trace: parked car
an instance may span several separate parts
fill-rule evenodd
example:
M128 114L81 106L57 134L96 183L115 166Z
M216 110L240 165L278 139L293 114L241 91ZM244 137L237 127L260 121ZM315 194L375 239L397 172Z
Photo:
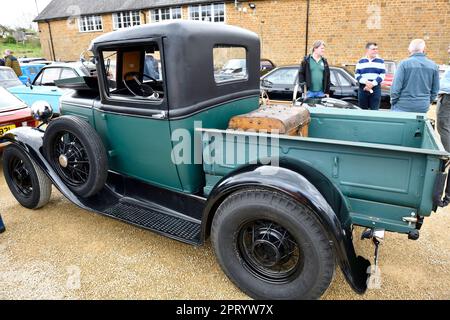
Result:
M385 60L385 65L386 71L385 78L381 85L388 88L390 91L390 88L392 85L393 80L395 73L397 69L397 64L395 61L389 60Z
M260 74L261 76L267 73L277 67L276 66L270 59L261 59L260 62Z
M19 79L16 74L12 69L8 67L0 66L0 87L7 88L18 86L22 84L22 83Z
M32 83L41 69L46 66L44 65L46 64L39 64L27 63L29 64L24 64L20 66L23 75L19 78L23 84Z
M42 61L46 61L46 59L41 57L31 57L29 58L18 58L19 63L21 64L34 63L38 62L39 64Z
M39 123L32 116L30 110L26 104L22 101L10 93L2 87L0 87L0 136L2 136L11 130L18 127L27 126L34 127ZM0 150L3 150L4 145L0 143Z
M279 100L292 100L295 80L298 73L299 65L290 65L276 68L270 72L261 77L261 90L266 91L270 99ZM353 73L345 68L336 66L330 66L330 79L331 83L330 90L330 97L348 102L355 105L358 105L358 84L355 79ZM390 92L382 90L382 95L381 108L390 108ZM302 92L302 88L300 88L299 97Z
M48 102L57 115L59 112L59 100L61 95L67 90L58 88L55 84L56 80L85 76L89 76L91 74L89 69L85 67L85 65L80 62L76 62L74 63L56 63L43 67L38 73L35 78L31 83L31 85L21 85L7 88L9 91L31 106L34 102L42 100Z
M445 65L445 64L443 65L439 65L439 76L441 80L442 78L447 71L450 70L450 65Z
M192 245L203 245L209 236L218 262L227 276L246 294L259 299L317 299L328 289L338 264L346 280L357 293L363 294L367 288L367 272L371 262L355 253L353 225L365 227L362 239L370 239L375 246L374 270L378 270L378 246L386 231L401 233L415 240L426 217L446 203L441 199L445 185L446 169L450 156L438 141L428 118L413 113L294 107L278 109L277 119L283 119L283 112L303 112L302 136L259 132L227 129L231 118L257 110L259 106L260 78L260 42L257 34L237 27L198 21L175 21L165 24L150 24L107 33L93 40L90 49L97 58L97 76L60 80L60 84L76 90L61 97L62 116L54 119L48 105L33 107L33 114L49 125L43 130L16 128L0 138L0 142L11 142L4 151L3 162L4 175L11 192L21 205L33 209L46 205L50 198L52 181L64 196L78 206L158 233ZM245 50L248 74L229 81L215 76L214 61L235 58L236 47ZM147 52L158 53L164 67L161 80L144 80L144 58ZM21 179L15 179L15 162L24 166ZM117 61L115 72L106 67L113 58ZM31 182L32 187L27 195L23 190Z
M450 68L448 68L442 75L440 79L440 91L445 91L446 93L450 93Z

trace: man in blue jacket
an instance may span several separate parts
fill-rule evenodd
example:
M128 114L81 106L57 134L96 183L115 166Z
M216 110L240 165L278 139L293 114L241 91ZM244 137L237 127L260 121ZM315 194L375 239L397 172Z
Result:
M414 39L409 46L410 57L400 63L394 77L393 83L391 87L391 106L392 111L400 111L422 113L426 113L431 103L436 99L439 89L439 73L437 64L425 56L425 41L421 39Z

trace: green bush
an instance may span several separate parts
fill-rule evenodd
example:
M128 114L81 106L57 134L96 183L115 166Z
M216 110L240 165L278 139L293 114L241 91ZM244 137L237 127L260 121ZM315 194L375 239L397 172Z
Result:
M14 37L12 36L8 36L4 39L4 43L7 44L15 44L17 43Z

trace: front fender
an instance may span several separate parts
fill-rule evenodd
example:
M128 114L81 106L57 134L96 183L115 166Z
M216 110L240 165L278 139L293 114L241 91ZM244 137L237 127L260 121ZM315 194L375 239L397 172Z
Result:
M337 259L343 273L347 281L355 292L361 294L366 291L367 269L370 265L370 262L362 257L356 255L352 240L352 231L350 226L344 227L344 222L341 222L336 214L316 187L311 183L302 175L294 171L285 168L260 165L251 165L239 169L223 179L212 190L207 202L204 212L202 230L205 235L211 222L216 209L225 198L232 193L240 189L250 187L266 188L282 192L293 198L297 201L310 207L326 230L328 238L332 241Z
M90 206L86 205L85 201L73 193L64 183L48 162L44 157L41 150L42 150L44 131L40 129L31 127L19 127L10 131L5 135L0 138L0 144L9 142L17 145L40 167L62 194L75 204L82 208L89 210Z

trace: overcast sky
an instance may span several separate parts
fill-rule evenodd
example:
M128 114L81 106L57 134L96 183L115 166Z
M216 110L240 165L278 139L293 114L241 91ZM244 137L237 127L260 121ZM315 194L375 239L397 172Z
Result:
M38 11L41 12L47 5L51 0L1 0L0 2L3 7L0 11L0 24L5 25L11 27L29 27L33 19L38 15Z

